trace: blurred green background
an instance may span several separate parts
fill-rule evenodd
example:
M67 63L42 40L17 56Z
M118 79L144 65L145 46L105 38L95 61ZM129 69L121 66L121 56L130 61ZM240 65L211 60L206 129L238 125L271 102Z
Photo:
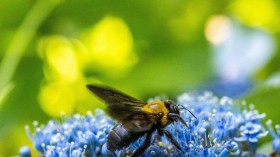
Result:
M280 1L272 0L241 0L227 1L205 0L156 0L152 1L144 0L127 1L99 0L1 0L0 5L0 132L0 156L18 155L18 149L23 145L32 145L25 133L24 125L31 125L34 120L45 123L52 118L59 118L61 114L84 113L97 107L105 106L85 89L85 85L89 83L106 84L144 100L157 95L165 94L174 100L181 92L194 90L213 89L214 94L218 89L218 95L225 95L237 97L255 105L259 112L267 112L267 119L273 119L273 123L280 123L279 115L280 95L280 54L278 46L280 42Z

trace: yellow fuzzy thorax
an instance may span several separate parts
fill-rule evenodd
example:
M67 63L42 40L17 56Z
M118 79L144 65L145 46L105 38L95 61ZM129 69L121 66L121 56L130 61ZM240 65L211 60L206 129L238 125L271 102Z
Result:
M160 113L160 112L163 113L163 118L162 116L161 121L162 125L166 125L168 121L167 116L167 115L169 111L165 106L164 102L160 101L161 100L157 100L152 102L151 102L146 105L142 108L142 111L148 114L154 115ZM156 121L155 122L156 124Z

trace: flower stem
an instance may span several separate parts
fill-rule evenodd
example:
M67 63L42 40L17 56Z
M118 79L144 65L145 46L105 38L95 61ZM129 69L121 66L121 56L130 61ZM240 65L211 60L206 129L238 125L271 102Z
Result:
M57 4L59 4L60 0L37 0L36 2L27 14L25 18L22 23L16 31L7 48L0 66L0 92L1 94L10 83L11 85L11 79L13 76L15 72L17 66L24 52L28 45L35 35L38 29L42 23L45 19L50 13Z
M249 145L250 149L250 155L253 157L254 157L256 153L257 143L258 142L251 142L249 143L250 147Z

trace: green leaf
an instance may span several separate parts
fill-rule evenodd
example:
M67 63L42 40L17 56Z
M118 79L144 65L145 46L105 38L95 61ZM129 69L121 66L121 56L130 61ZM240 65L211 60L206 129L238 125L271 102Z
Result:
M278 87L269 87L265 85L259 87L245 98L245 100L249 103L253 103L258 111L262 113L266 113L268 119L272 119L275 124L280 123L279 115L280 95L280 88Z

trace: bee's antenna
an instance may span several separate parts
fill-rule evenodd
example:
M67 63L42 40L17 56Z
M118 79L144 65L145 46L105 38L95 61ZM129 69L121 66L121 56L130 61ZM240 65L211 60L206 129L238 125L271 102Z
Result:
M180 109L184 109L188 111L191 115L197 119L197 118L192 112L182 105L178 104L183 108L178 108Z

